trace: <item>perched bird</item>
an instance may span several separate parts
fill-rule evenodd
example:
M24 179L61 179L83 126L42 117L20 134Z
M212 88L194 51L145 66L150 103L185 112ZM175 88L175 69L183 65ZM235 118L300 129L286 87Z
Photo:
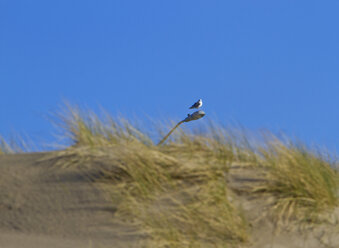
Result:
M200 99L192 105L189 109L197 109L201 107L203 103L202 104L202 99Z

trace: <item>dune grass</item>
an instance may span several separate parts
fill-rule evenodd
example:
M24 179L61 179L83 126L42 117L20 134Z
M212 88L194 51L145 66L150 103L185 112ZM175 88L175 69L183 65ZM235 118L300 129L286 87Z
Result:
M102 116L100 117L95 113L93 111L75 106L68 103L65 103L64 107L54 115L53 120L57 126L61 129L62 134L61 135L65 137L72 146L83 146L96 147L109 146L109 145L127 142L136 141L146 144L152 144L152 142L148 135L135 126L131 124L128 120L121 117L119 118L114 118L103 110Z
M6 141L5 139L0 136L0 155L3 154L13 153L13 149L10 146Z
M105 189L111 193L114 204L119 206L116 215L135 220L147 234L147 247L223 247L241 242L245 242L248 238L247 230L248 226L239 209L229 200L230 194L225 178L229 163L236 158L237 152L233 150L233 144L216 139L212 139L206 135L192 135L180 131L170 140L168 145L157 147L147 133L142 131L123 119L116 120L106 115L103 120L93 113L68 106L66 111L61 116L62 124L72 145L67 149L59 152L59 156L67 159L59 160L61 166L81 166L83 161L101 157L110 161L112 167L105 167L103 174L99 181L105 183Z
M227 163L221 162L206 163L206 160L195 157L183 157L177 158L172 155L168 155L162 151L146 148L142 149L139 149L124 157L126 173L132 177L132 186L124 182L114 185L113 190L117 190L117 185L121 186L123 190L119 187L118 194L127 194L117 199L124 199L121 214L125 213L127 206L131 207L127 214L132 214L140 222L151 237L150 242L155 242L156 247L168 246L173 247L185 247L189 246L196 247L224 247L228 243L235 243L247 240L247 223L242 217L241 213L229 200L229 193L225 178L227 171Z
M8 141L4 139L4 138L0 136L0 154L6 154L21 153L32 150L31 148L33 145L25 141L25 139L20 136L16 135L17 136L13 137Z
M64 158L60 160L62 166L81 166L83 162L93 159L102 158L112 165L103 169L101 178L95 179L105 183L105 188L111 193L113 203L119 207L115 215L133 219L147 235L145 247L229 247L247 241L249 226L240 209L234 202L234 193L228 188L226 179L231 163L245 163L265 172L266 179L260 187L253 188L248 194L271 194L276 199L271 209L275 222L287 224L291 221L314 223L318 222L321 215L338 205L338 173L333 169L334 165L326 158L302 145L283 141L273 137L263 146L261 141L257 143L242 130L232 130L210 123L197 133L181 129L176 130L168 141L163 146L155 146L153 142L155 136L121 118L115 119L104 113L103 119L91 111L68 105L65 111L58 115L60 124L70 141L70 147L60 152L58 156ZM167 132L157 126L160 134Z
M304 145L292 143L285 144L278 140L275 140L269 143L268 148L261 149L261 165L268 169L266 174L267 180L265 184L254 190L257 192L266 192L273 193L277 198L273 209L276 214L276 221L287 224L289 220L295 220L310 223L315 223L320 221L320 214L332 209L338 205L339 181L339 177L338 172L334 170L335 164L330 160L326 154L324 155L316 151L312 151Z
M0 155L5 153L4 151L4 147L3 149L4 145L4 142L2 138L0 136Z

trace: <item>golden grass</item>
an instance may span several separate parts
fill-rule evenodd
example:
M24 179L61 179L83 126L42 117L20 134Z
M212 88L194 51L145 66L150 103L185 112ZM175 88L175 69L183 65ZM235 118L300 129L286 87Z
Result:
M17 136L17 137L10 139L10 142L6 141L5 139L0 136L0 154L4 154L21 153L26 151L30 151L29 146L22 137Z
M266 149L261 149L261 163L267 170L267 180L265 184L254 190L257 192L269 192L274 194L277 198L273 209L277 215L277 222L286 223L290 220L305 221L309 223L314 223L320 220L320 214L332 209L338 205L338 201L339 177L338 172L334 170L335 165L319 153L310 150L306 147L302 145L291 144L285 144L278 140L274 140Z
M0 155L3 154L9 153L13 153L13 151L6 141L5 140L5 139L0 136Z
M247 241L247 224L239 209L229 201L230 195L225 178L228 168L228 164L237 157L232 144L228 143L223 144L220 140L215 140L203 135L189 135L182 132L176 141L172 141L169 145L159 147L154 146L150 137L123 119L114 120L106 115L103 120L93 113L68 106L68 110L61 115L62 124L72 144L68 149L59 152L59 164L63 166L81 166L86 161L103 158L110 161L112 167L106 167L102 170L104 175L100 180L106 184L105 188L111 192L114 204L118 204L117 215L135 220L148 235L147 246L164 247L168 246L173 247L225 247L225 244L234 244Z
M89 109L82 109L77 106L70 105L68 102L63 109L55 115L56 119L56 123L62 130L62 135L66 136L66 138L70 139L72 146L87 146L92 147L105 146L118 143L136 141L148 144L152 144L152 142L148 135L141 131L134 125L133 125L123 118L117 118L115 119L105 112L102 113L103 117L101 118Z
M150 183L149 187L154 191L149 195L139 193L128 198L128 206L132 202L136 202L136 209L140 210L138 217L149 231L153 242L174 247L187 247L187 245L207 247L213 244L214 247L223 247L228 243L244 241L247 239L246 229L247 227L246 221L241 217L241 212L236 209L229 200L229 193L226 182L225 177L227 170L227 164L223 163L218 163L210 164L203 160L195 160L198 158L183 158L177 159L171 156L164 155L171 161L171 166L167 166L163 167L164 164L159 161L158 166L163 169L157 171L158 175L163 175L159 184ZM141 160L148 169L153 162ZM141 174L145 174L145 170L142 170ZM140 157L145 155L144 151ZM135 170L132 166L131 170Z
M207 169L205 163L198 164L191 160L177 159L154 148L135 144L118 152L115 164L120 168L122 173L117 174L106 171L105 180L109 180L111 185L110 189L113 201L119 205L117 215L131 217L137 221L144 231L145 229L149 237L147 241L148 247L210 247L225 247L225 244L242 242L247 239L247 225L240 212L230 202L228 198L229 194L224 176L227 169L225 164L215 165Z
M146 247L228 247L244 242L248 239L248 225L242 214L232 199L236 197L228 188L226 178L231 163L244 162L266 172L266 181L248 194L272 194L276 199L272 208L275 220L281 223L289 223L289 221L317 222L320 215L338 205L338 174L327 159L304 147L285 143L274 138L264 146L255 143L242 131L230 130L211 123L200 132L188 132L181 129L176 130L167 142L161 146L155 146L151 137L144 131L124 119L114 119L105 113L104 118L99 118L95 113L67 105L67 110L59 115L60 123L71 142L71 147L59 153L61 166L81 166L83 162L101 158L110 163L109 167L103 168L103 176L100 180L105 182L105 188L111 192L113 202L118 205L117 216L133 219L147 234ZM161 133L165 133L162 128L156 127Z

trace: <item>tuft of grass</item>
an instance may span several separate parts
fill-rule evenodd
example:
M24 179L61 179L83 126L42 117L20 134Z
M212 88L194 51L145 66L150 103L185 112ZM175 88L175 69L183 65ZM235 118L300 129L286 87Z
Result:
M177 132L175 132L169 140L168 144L163 146L162 148L164 152L172 154L176 156L191 157L196 157L200 156L200 159L205 159L205 161L211 164L217 160L223 160L222 163L241 162L257 163L257 156L253 142L250 142L250 135L246 135L246 131L234 128L225 127L210 121L204 125L202 124L200 129L191 131L186 129L179 128Z
M14 151L12 147L6 142L4 138L0 137L0 154L3 154L14 153Z
M233 199L237 197L228 187L226 180L231 163L246 164L266 173L266 181L248 194L270 194L274 196L275 201L272 207L273 216L278 223L288 223L292 221L316 223L322 214L338 205L338 175L329 160L301 145L272 138L263 146L266 135L256 140L243 129L230 129L211 123L197 131L189 131L178 128L163 146L154 146L153 139L166 133L159 125L154 128L159 131L159 135L151 136L149 132L122 118L113 118L105 113L102 118L91 111L81 109L75 106L66 105L66 110L58 114L60 120L59 124L70 141L71 146L57 154L59 165L66 167L87 165L94 161L105 161L105 166L99 168L102 176L96 180L104 183L104 188L111 193L113 203L118 206L117 217L133 219L147 234L147 247L221 247L234 246L248 239L248 225L241 211L235 204Z
M110 189L112 193L112 198L119 205L117 215L133 217L148 234L147 245L153 247L223 247L227 244L235 244L247 241L247 224L241 213L229 200L230 195L225 178L225 174L227 170L227 165L223 163L215 164L207 169L204 160L180 159L168 155L154 148L139 146L135 149L130 147L125 152L119 152L119 166L123 171L123 181L114 174L106 173L106 178L114 179L110 182L115 182Z
M6 154L21 153L29 151L33 150L32 149L33 145L31 142L26 142L27 138L25 139L19 136L13 137L9 140L9 142L4 139L4 138L0 136L0 154Z
M71 146L78 146L101 147L119 143L133 142L136 141L148 144L152 144L152 142L148 135L143 132L138 128L127 120L123 118L113 118L104 110L100 117L92 111L87 109L82 109L79 107L66 103L62 110L53 115L56 117L55 123L62 131L63 136L65 136L71 144Z
M59 123L72 145L65 150L57 152L58 164L64 167L81 166L86 163L96 160L109 161L109 165L101 168L102 177L94 179L104 183L105 187L112 195L113 202L119 206L116 214L122 218L134 219L148 235L147 244L156 244L156 246L185 247L185 244L195 247L225 247L226 243L235 244L247 241L247 224L240 211L230 201L230 195L225 178L228 168L228 164L238 156L232 143L225 138L214 139L206 132L199 135L180 130L177 135L169 144L160 147L154 146L152 140L147 132L143 131L124 119L114 119L107 115L102 118L90 111L67 105L65 110L59 114Z
M339 178L338 172L334 170L334 164L320 154L312 151L303 145L297 145L293 143L286 144L276 139L275 142L270 143L266 148L261 150L261 164L267 169L266 174L267 180L265 184L255 190L257 192L267 192L272 193L276 196L276 200L273 209L276 214L275 217L278 222L282 224L287 223L291 220L296 220L313 224L317 222L322 213L329 211L338 205L338 200Z

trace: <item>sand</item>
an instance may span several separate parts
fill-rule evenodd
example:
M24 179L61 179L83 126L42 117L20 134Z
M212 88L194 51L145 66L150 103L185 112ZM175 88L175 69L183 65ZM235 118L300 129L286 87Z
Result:
M125 247L136 242L135 230L124 223L114 223L114 208L108 198L84 176L81 171L59 170L52 166L52 161L45 160L41 162L46 154L42 153L32 154L0 155L0 247L109 247Z
M116 209L108 197L84 175L84 171L77 169L62 170L53 166L53 161L44 159L49 154L43 153L33 153L29 154L0 155L0 248L11 248L70 247L75 248L79 247L86 248L98 247L102 248L109 247L139 247L140 241L143 237L137 229L129 222L116 219L114 215ZM246 171L241 167L235 166L230 169L230 186L236 191L238 204L244 208L246 215L253 223L251 242L244 247L255 248L298 248L303 247L312 248L339 247L339 233L338 222L333 221L331 225L323 225L303 233L299 231L285 232L273 235L272 230L272 224L268 220L254 221L266 208L263 200L241 193L248 183L255 183L261 180L260 175L250 171Z

